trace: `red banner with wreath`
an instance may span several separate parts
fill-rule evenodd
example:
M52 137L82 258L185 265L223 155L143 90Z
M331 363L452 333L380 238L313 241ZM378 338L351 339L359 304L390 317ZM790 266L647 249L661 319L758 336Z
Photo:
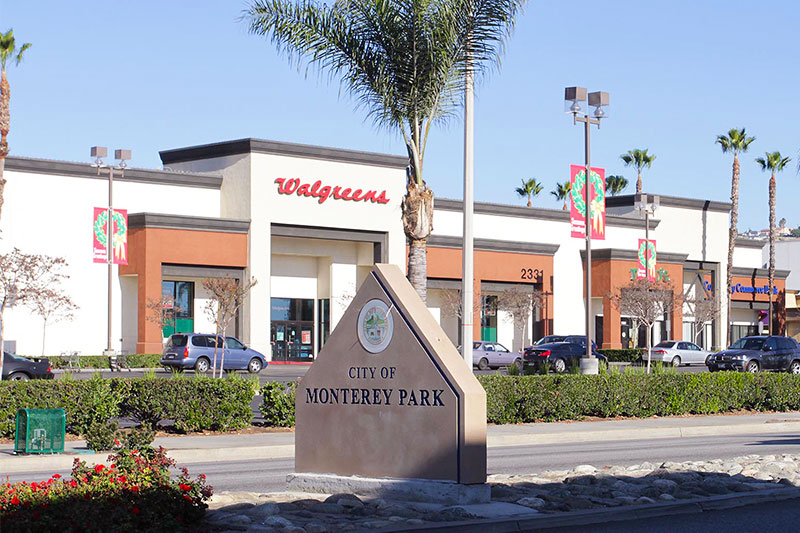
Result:
M645 277L650 281L656 281L657 260L656 241L652 240L638 239L637 258L638 262L637 275L637 279L644 279Z
M586 170L585 166L570 165L570 184L571 182L570 197L571 236L575 238L585 238L585 230L586 204L585 200ZM591 236L593 240L605 240L605 170L601 168L591 167L589 183L590 189L590 210Z
M114 264L128 265L127 256L128 249L127 237L128 221L127 210L120 210L114 209L112 217L112 259ZM107 246L108 236L108 209L95 207L93 217L93 262L98 263L108 263L108 250Z

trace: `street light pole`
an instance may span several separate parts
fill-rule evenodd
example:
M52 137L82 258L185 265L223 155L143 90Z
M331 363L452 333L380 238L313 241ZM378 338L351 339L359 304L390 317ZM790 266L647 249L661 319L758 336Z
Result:
M591 178L590 125L600 126L600 120L606 116L602 108L609 104L609 95L605 92L595 92L587 94L589 105L596 108L592 116L586 113L582 113L580 103L586 100L587 90L581 87L570 87L565 89L565 101L568 106L567 112L572 113L574 125L578 122L584 123L585 151L585 178L584 182L585 222L585 297L586 301L585 308L586 344L585 351L580 361L581 374L597 374L599 370L598 360L594 357L592 349L592 317L591 300L592 296L591 279L592 262L591 245L591 196L590 192Z
M464 185L463 218L462 269L462 343L462 356L469 369L472 370L472 352L474 309L473 301L474 265L473 235L474 169L474 116L473 73L469 63L466 71L464 113L465 123L464 146Z
M113 371L117 365L113 343L113 226L113 181L115 168L120 170L120 176L124 178L124 170L126 166L126 161L131 159L131 150L115 150L115 157L119 162L116 166L104 164L102 158L107 157L107 147L96 146L91 148L90 155L96 160L93 164L97 169L97 176L101 175L101 168L108 169L108 201L106 229L107 267L107 346L103 354L109 358L110 366Z

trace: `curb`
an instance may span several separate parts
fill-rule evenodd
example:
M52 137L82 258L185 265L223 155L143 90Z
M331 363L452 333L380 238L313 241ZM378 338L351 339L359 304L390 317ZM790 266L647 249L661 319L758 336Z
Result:
M168 450L166 455L182 465L211 462L226 462L232 460L241 461L245 460L286 459L294 457L294 444L289 445L251 446L229 448L197 448ZM107 458L113 451L96 453L68 453L55 455L9 455L5 457L0 457L0 471L3 475L8 474L21 474L45 471L70 471L75 459L84 460L89 466L107 462Z
M381 533L389 533L415 531L431 531L439 533L504 533L532 531L553 528L591 525L640 519L647 519L678 514L687 514L730 509L756 504L774 502L800 498L800 487L788 487L779 489L769 489L753 492L743 492L681 501L618 507L568 513L540 513L521 515L516 518L491 519L453 522L439 526L432 524L422 526L382 529Z

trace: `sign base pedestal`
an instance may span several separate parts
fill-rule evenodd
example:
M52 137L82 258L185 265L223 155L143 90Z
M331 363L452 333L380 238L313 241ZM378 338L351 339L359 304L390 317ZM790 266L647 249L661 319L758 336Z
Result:
M294 492L320 493L327 494L348 493L366 497L382 498L389 500L412 501L456 505L489 503L491 499L490 485L486 483L468 485L447 481L420 479L373 478L355 476L343 476L331 474L303 473L294 473L287 476L288 490Z

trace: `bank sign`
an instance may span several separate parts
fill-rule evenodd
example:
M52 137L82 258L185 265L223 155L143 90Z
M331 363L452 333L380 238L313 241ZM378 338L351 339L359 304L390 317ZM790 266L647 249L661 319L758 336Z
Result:
M765 285L760 287L754 286L746 286L738 283L731 286L731 293L733 294L737 293L750 294L769 294L769 286ZM772 294L776 295L778 294L778 290L776 286L773 286L772 290Z

